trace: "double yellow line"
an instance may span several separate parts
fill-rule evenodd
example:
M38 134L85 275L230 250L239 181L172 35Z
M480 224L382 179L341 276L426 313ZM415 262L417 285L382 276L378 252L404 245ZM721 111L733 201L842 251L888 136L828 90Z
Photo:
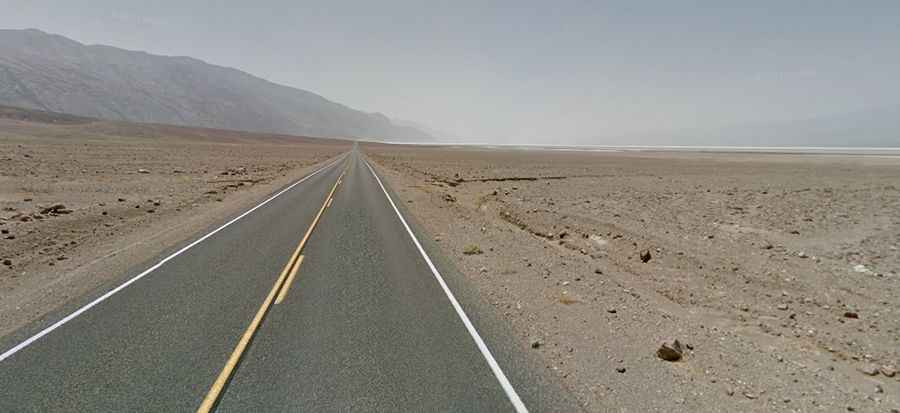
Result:
M327 207L331 205L334 194L341 183L344 175L347 171L346 167L335 183L317 214L297 247L248 327L241 337L237 345L198 409L198 413L210 412L218 400L225 385L228 381L246 349L259 327L265 315L273 303L278 304L284 300L303 259L302 251L310 236Z

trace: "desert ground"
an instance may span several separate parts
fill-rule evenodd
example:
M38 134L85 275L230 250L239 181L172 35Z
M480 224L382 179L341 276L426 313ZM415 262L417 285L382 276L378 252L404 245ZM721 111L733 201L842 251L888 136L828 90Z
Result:
M488 149L365 144L360 148L399 197L405 208L484 302L511 326L521 351L530 353L558 378L587 411L897 411L900 407L900 287L900 180L900 157L883 156L662 152L592 152ZM252 206L268 195L350 148L350 142L157 125L142 125L0 108L0 338L118 283L134 269Z
M367 144L362 149L389 182L407 208L487 302L515 328L522 351L538 352L548 369L560 377L587 411L853 411L896 412L900 407L900 376L896 372L900 356L900 157L778 154L523 151Z
M0 267L0 337L116 281L130 269L183 242L204 229L246 210L279 188L305 175L314 166L350 149L350 142L194 128L104 121L0 107Z

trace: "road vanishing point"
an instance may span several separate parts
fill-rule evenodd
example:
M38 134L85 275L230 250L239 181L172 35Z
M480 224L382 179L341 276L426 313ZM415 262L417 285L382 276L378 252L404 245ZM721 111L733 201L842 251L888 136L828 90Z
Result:
M580 410L548 376L546 366L537 366L499 318L464 283L461 276L421 234L385 183L355 147L243 213L202 233L121 277L113 284L3 339L0 358L0 411L200 411L392 411L515 412Z

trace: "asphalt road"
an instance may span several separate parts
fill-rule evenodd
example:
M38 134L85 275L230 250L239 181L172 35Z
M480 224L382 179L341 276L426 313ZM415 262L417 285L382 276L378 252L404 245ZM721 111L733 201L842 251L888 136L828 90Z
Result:
M439 256L432 265L427 257L437 253L418 243L413 222L408 226L377 177L356 149L210 236L202 233L173 257L166 255L123 276L122 281L140 277L124 287L98 292L82 301L96 304L73 317L70 312L25 328L5 340L0 368L0 411L195 411L205 402L216 411L516 411L570 411L577 407L508 340L508 331L488 316L471 313L483 310L466 292L457 300L441 274L456 274ZM313 223L293 279L289 276L291 259ZM25 341L42 330L45 334L32 341ZM248 338L246 347L239 346L242 337ZM283 300L275 304L278 292Z

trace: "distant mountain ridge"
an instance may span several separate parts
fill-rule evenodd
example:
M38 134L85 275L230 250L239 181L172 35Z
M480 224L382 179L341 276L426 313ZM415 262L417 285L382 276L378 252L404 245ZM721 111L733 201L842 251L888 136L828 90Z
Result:
M193 58L161 56L100 45L86 45L67 38L33 29L21 30L0 30L0 104L106 119L325 137L342 137L398 141L411 140L432 140L430 135L415 127L396 124L380 113L368 113L352 109L311 92L276 84L235 69L209 64Z

